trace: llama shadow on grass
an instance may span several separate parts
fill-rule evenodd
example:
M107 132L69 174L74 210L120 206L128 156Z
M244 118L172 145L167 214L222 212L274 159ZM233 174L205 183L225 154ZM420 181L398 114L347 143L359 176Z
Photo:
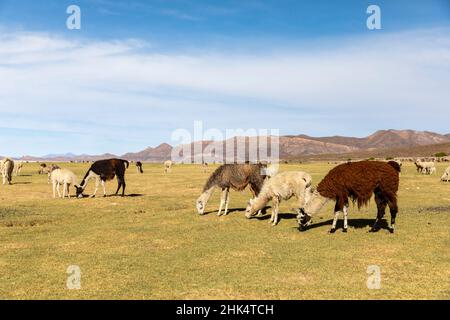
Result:
M241 211L245 211L245 208L229 208L227 212L227 215L231 213ZM206 215L216 213L218 212L218 208L217 210L211 210L203 213L203 215ZM222 212L223 214L223 209Z
M129 197L140 197L144 196L143 194L133 193L131 194L126 194L123 196L124 198ZM122 195L120 194L108 194L110 195L106 195L106 197L122 197ZM102 195L101 197L103 197Z
M82 198L101 198L118 197L122 197L119 193L118 195L112 194L110 194L105 196L101 195L102 196L97 195L94 197L93 197L90 195L86 194L82 194ZM141 194L134 193L132 194L126 194L123 196L124 198L129 197L141 197L145 195Z
M297 214L295 213L279 213L278 216L278 218L280 221L286 219L286 220L293 219L297 219ZM271 215L271 212L269 211L264 212L263 210L263 215L261 216L255 216L254 218L258 220L266 220L270 219Z
M23 185L30 184L33 182L13 182L12 185Z
M375 219L367 219L363 218L365 219L348 219L348 227L350 228L361 229L369 227L372 227L375 221ZM316 223L312 222L312 224L306 229L308 230L325 226L331 226L333 222L333 219L329 219L331 220L328 220ZM379 222L379 228L381 229L390 230L390 228L386 220L384 219ZM336 228L338 230L343 228L343 220L339 219L337 223Z

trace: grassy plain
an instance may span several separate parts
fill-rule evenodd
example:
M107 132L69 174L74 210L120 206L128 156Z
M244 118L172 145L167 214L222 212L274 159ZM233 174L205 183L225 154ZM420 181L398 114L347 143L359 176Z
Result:
M374 202L360 211L351 207L349 217L349 232L345 235L340 229L333 235L328 234L332 217L332 205L327 205L314 220L314 228L302 233L298 231L295 216L290 212L294 201L282 202L279 226L269 226L267 215L260 219L247 220L242 213L251 192L231 192L231 213L223 218L215 215L219 202L219 192L215 193L206 210L209 214L200 217L195 211L195 202L208 175L215 168L211 165L206 174L199 165L175 165L171 174L164 174L162 165L144 163L144 174L138 174L133 164L126 173L127 197L53 199L46 175L37 175L37 164L25 164L21 177L13 177L13 185L0 186L0 299L273 299L450 299L450 184L438 181L445 165L438 165L438 176L424 176L417 174L411 164L406 164L402 173L396 234L389 234L386 229L374 234L367 232L376 215ZM311 173L316 183L334 166L324 163L282 165L281 170L302 170ZM81 290L69 290L66 286L68 265L78 265L81 270ZM378 265L381 269L381 289L371 290L366 287L368 265ZM59 164L73 170L81 179L89 164ZM113 193L117 185L116 181L107 183L108 193ZM92 193L93 180L86 192Z

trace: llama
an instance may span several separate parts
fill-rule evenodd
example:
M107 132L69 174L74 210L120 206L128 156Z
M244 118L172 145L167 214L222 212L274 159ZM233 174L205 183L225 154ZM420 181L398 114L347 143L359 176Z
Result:
M47 171L48 179L48 184L50 184L51 180L51 174L54 170L58 169L62 169L57 165L55 164L51 164L51 166L45 171Z
M202 162L203 173L206 173L208 168L208 163L203 161Z
M142 162L138 161L135 163L138 173L141 173L142 175L143 171L142 166Z
M126 184L125 183L125 172L129 165L129 163L127 160L117 159L107 159L105 160L99 160L94 162L89 169L83 179L79 187L77 187L77 197L83 197L83 192L86 187L88 182L91 178L95 178L96 181L95 190L91 197L95 197L100 180L103 188L104 197L106 197L106 190L105 185L106 181L112 180L117 175L118 187L115 194L116 196L122 186L122 192L121 196L124 196Z
M3 185L7 184L6 183L6 181L11 185L13 171L14 169L14 162L12 159L8 158L4 158L0 163L0 168L2 175L3 181Z
M433 162L423 162L419 160L417 160L413 163L416 165L417 172L430 175L434 173L436 173L435 163Z
M245 213L246 217L250 218L256 215L257 212L265 207L267 203L271 200L273 205L271 218L269 222L274 226L278 223L279 203L283 200L287 200L294 196L297 198L297 203L296 208L301 208L308 202L310 194L309 189L312 183L312 177L307 173L299 171L287 171L276 175L265 181L259 194L256 198L250 200Z
M228 214L229 194L230 188L237 191L242 191L249 185L254 198L258 195L262 187L265 177L262 171L266 166L259 164L224 164L217 168L210 176L204 186L202 194L199 197L196 202L196 207L199 214L203 215L207 204L215 188L218 187L222 189L222 194L218 214L220 217L222 210L224 204L225 206L224 216Z
M271 163L273 164L269 164L266 169L266 174L268 178L270 178L276 175L277 175L279 169L279 165L276 163Z
M164 168L165 173L170 173L171 171L171 170L173 163L171 160L167 160L164 162L164 166L165 170Z
M53 188L53 198L56 198L56 190L61 199L60 185L63 185L63 193L62 198L66 198L66 192L69 199L70 197L70 191L69 189L71 185L74 185L76 189L78 186L78 180L75 174L71 171L67 169L62 169L58 168L53 170L50 175L50 178L52 182Z
M23 161L17 161L15 165L14 175L16 176L20 175L21 171L23 167L24 163Z
M445 171L441 178L441 181L446 181L447 183L450 179L450 167L448 167Z
M39 166L38 174L44 174L45 172L45 170L47 166L45 163L41 163Z
M375 232L380 229L379 224L385 213L386 206L389 206L391 215L391 223L390 232L393 233L395 228L395 221L398 210L397 201L397 193L399 185L399 180L400 166L395 162L361 161L359 162L350 163L340 165L332 169L318 185L317 189L312 191L310 200L301 211L298 217L300 230L305 230L311 223L311 217L315 214L330 200L335 200L334 219L330 233L336 232L336 224L340 213L343 212L344 218L344 232L347 232L347 219L349 202L349 198L358 203L358 208L367 204L374 193L378 211L377 217L370 231Z

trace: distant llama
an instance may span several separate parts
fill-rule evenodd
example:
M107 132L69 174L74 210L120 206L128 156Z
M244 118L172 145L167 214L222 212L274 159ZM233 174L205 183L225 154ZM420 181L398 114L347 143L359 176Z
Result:
M330 200L336 201L334 212L334 219L330 233L336 232L336 224L340 213L343 212L344 216L344 232L347 232L347 219L349 203L349 198L357 203L359 208L364 205L367 205L372 195L375 194L375 200L377 205L378 211L377 217L370 231L375 232L380 229L379 224L385 213L386 206L389 206L391 215L391 223L390 232L393 233L395 228L395 221L398 210L397 201L397 193L399 186L399 180L400 166L395 162L362 161L352 163L342 164L332 169L319 184L317 188L313 193L311 199L298 216L300 230L303 230L311 224L311 217L315 214Z
M15 167L14 174L15 176L19 176L21 173L22 167L23 169L24 161L18 161L15 163Z
M449 182L450 178L450 167L448 167L445 171L441 178L441 181L444 181Z
M170 160L166 160L164 163L164 169L165 173L170 173L171 171L172 165L173 167L173 162Z
M0 168L2 175L3 181L3 185L7 184L6 183L6 181L11 185L12 178L14 167L14 162L12 159L8 158L4 158L0 163Z
M420 160L416 160L414 163L418 172L424 174L430 175L434 173L436 173L435 163L430 161L429 162L425 162Z
M44 174L46 170L47 165L45 163L41 163L39 166L38 174Z
M221 188L222 194L218 214L220 217L224 204L225 206L224 216L228 214L229 194L230 188L237 191L242 191L249 185L253 196L254 197L258 195L264 182L266 176L263 173L264 165L258 164L224 164L219 167L211 174L203 188L203 192L196 201L197 212L202 215L211 196L216 187Z
M48 178L48 184L50 184L51 180L51 175L53 171L57 169L61 169L58 165L54 164L51 164L49 168L48 166L47 172Z
M142 173L141 174L143 173L142 162L140 161L138 161L135 163L138 173Z

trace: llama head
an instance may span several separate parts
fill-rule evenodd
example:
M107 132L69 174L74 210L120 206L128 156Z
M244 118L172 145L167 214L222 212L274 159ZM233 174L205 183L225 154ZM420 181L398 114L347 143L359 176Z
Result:
M299 226L299 228L301 231L306 230L307 227L311 225L312 221L311 216L305 212L304 208L300 208L300 209L299 213L297 217Z
M253 205L255 201L255 199L250 199L248 202L245 212L245 215L248 219L256 215L256 211L254 210L253 209Z
M84 188L79 185L76 185L74 186L76 190L76 197L81 198L83 198L83 194Z
M211 188L203 192L196 201L196 208L199 214L202 215L204 214L204 211L209 200L213 192L215 187L211 187Z
M306 190L305 199L305 207L301 208L297 217L299 225L299 230L305 230L312 222L311 218L315 214L331 199L322 196L315 188L312 187L308 189L310 190Z
M205 206L205 205L202 199L198 198L200 199L197 199L196 203L196 207L199 214L202 215L204 214Z

